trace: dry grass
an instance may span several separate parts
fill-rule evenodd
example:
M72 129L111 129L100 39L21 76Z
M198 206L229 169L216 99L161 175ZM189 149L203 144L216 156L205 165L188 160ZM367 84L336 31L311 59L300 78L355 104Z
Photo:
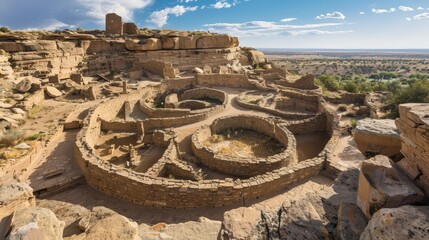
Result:
M11 129L0 135L0 146L7 147L13 146L17 144L22 138L24 134L20 131L13 129Z

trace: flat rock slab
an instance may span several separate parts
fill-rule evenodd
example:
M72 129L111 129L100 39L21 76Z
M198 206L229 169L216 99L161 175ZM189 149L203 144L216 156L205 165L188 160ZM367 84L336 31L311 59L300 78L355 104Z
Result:
M364 155L370 154L382 154L391 157L393 157L401 154L400 153L401 143L399 130L397 128L394 120L382 119L370 119L369 118L358 121L356 128L354 131L354 139L356 143L358 148Z

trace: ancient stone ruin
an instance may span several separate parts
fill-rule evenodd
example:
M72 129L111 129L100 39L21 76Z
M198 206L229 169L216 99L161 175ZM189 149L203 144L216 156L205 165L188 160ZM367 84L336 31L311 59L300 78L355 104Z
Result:
M29 132L38 130L37 134L22 136L4 150L0 174L0 237L8 239L315 239L386 239L428 238L429 150L428 104L406 104L400 106L400 118L393 120L371 119L377 110L365 94L342 94L337 98L325 96L312 75L292 79L287 71L274 65L258 50L240 47L237 37L214 33L140 29L133 23L122 23L122 17L110 12L106 17L106 31L59 31L19 32L0 34L0 80L7 91L2 92L0 126L2 134L18 129ZM353 104L361 118L354 130L344 125L344 117L335 107L344 103Z

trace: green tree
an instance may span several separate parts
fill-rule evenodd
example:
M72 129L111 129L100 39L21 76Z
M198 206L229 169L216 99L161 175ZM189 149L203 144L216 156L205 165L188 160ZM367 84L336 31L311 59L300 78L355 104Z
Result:
M6 33L10 32L10 29L7 27L0 27L0 32Z

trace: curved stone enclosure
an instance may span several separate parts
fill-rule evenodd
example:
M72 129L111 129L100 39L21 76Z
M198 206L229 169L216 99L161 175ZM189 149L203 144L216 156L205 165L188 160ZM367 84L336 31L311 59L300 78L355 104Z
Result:
M137 172L129 168L120 167L98 157L95 150L98 137L102 131L113 131L143 134L150 134L156 130L186 125L204 120L211 114L224 109L225 105L218 105L209 113L202 113L141 119L118 120L116 116L125 103L138 104L147 91L158 90L147 88L138 93L132 93L108 100L91 109L87 117L84 121L84 126L78 135L75 147L75 158L83 172L89 185L109 195L147 206L177 208L190 208L210 206L223 206L229 204L241 202L246 199L253 199L282 189L294 182L316 175L330 163L330 153L336 142L336 138L332 137L320 154L316 157L298 162L294 159L295 141L288 129L295 134L316 131L326 131L331 137L336 134L335 125L337 121L335 115L320 103L320 112L315 117L289 122L275 123L269 119L253 117L247 127L273 137L287 146L281 161L272 160L279 165L265 169L263 173L259 173L246 179L234 178L199 180L185 180L194 178L187 162L182 157L180 151L171 139L167 148L153 168L145 173ZM234 126L227 120L218 120L209 131L220 131L224 129L223 125ZM175 179L167 178L165 173L172 173L183 176L184 179ZM223 102L227 102L226 97Z
M201 159L201 163L212 169L229 174L244 177L249 177L258 175L292 164L297 163L296 142L295 138L291 132L284 126L275 123L271 120L260 117L247 115L240 115L238 116L226 117L215 120L210 127L206 126L192 135L192 150L195 156ZM215 134L218 134L228 129L247 129L262 133L279 141L283 146L285 150L278 154L264 158L243 158L228 156L222 153L218 153L211 148L204 145L203 143L209 137Z

